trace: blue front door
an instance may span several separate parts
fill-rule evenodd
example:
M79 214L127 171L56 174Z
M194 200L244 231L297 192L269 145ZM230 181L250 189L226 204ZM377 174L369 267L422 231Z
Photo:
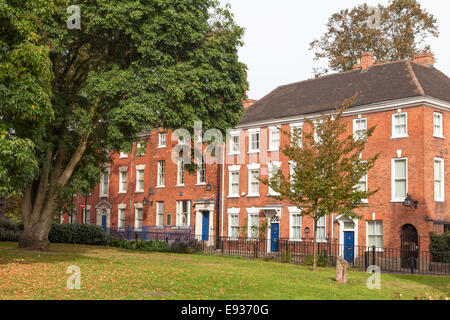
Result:
M105 231L107 228L107 217L106 215L102 215L102 227Z
M347 262L352 263L354 262L354 249L355 233L353 232L344 232L344 258Z
M271 252L279 252L279 224L271 224Z
M202 227L202 240L204 241L208 241L209 239L209 212L203 212Z

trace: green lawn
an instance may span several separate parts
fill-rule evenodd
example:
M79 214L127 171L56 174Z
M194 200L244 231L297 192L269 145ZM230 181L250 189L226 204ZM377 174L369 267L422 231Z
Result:
M50 253L34 253L16 249L17 243L0 243L0 299L217 299L221 300L260 299L343 299L347 300L368 299L413 299L418 296L430 295L435 299L447 299L450 294L450 277L436 277L382 274L382 290L368 290L365 284L369 275L361 272L350 272L348 285L340 285L333 280L335 269L321 269L315 274L308 267L228 257L213 257L198 255L188 255L166 254L125 251L113 248L67 245L52 245ZM66 289L67 268L73 264L81 268L81 290L75 291Z

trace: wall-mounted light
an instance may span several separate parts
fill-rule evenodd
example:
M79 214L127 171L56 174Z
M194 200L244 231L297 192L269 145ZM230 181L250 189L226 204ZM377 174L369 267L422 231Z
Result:
M143 206L146 206L147 204L147 199L148 198L144 197L143 202Z
M418 205L419 201L415 200L413 200L413 199L408 193L407 196L404 202L404 206L409 208L414 207L416 210L418 207Z
M206 191L212 191L212 187L211 183L208 183L206 186Z

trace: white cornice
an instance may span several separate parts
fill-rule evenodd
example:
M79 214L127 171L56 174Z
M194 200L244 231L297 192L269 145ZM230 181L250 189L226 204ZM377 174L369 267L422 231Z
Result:
M450 102L427 96L418 96L414 97L382 102L366 105L351 107L344 114L345 117L354 116L360 114L365 114L381 112L395 110L400 108L403 109L420 106L424 105L430 107L445 111L450 111ZM298 116L272 120L264 120L245 124L236 126L236 129L251 129L269 126L279 125L305 121L306 118L313 120L331 112L332 111L324 112Z

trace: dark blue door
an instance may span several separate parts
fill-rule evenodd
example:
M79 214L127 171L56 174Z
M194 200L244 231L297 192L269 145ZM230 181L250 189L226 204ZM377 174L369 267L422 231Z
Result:
M279 224L271 224L271 252L279 252Z
M202 227L202 240L204 241L208 241L209 239L209 212L203 212Z
M355 233L353 232L344 232L344 258L347 262L352 263L354 262L354 243Z
M102 227L106 232L107 226L107 217L106 215L102 215Z

